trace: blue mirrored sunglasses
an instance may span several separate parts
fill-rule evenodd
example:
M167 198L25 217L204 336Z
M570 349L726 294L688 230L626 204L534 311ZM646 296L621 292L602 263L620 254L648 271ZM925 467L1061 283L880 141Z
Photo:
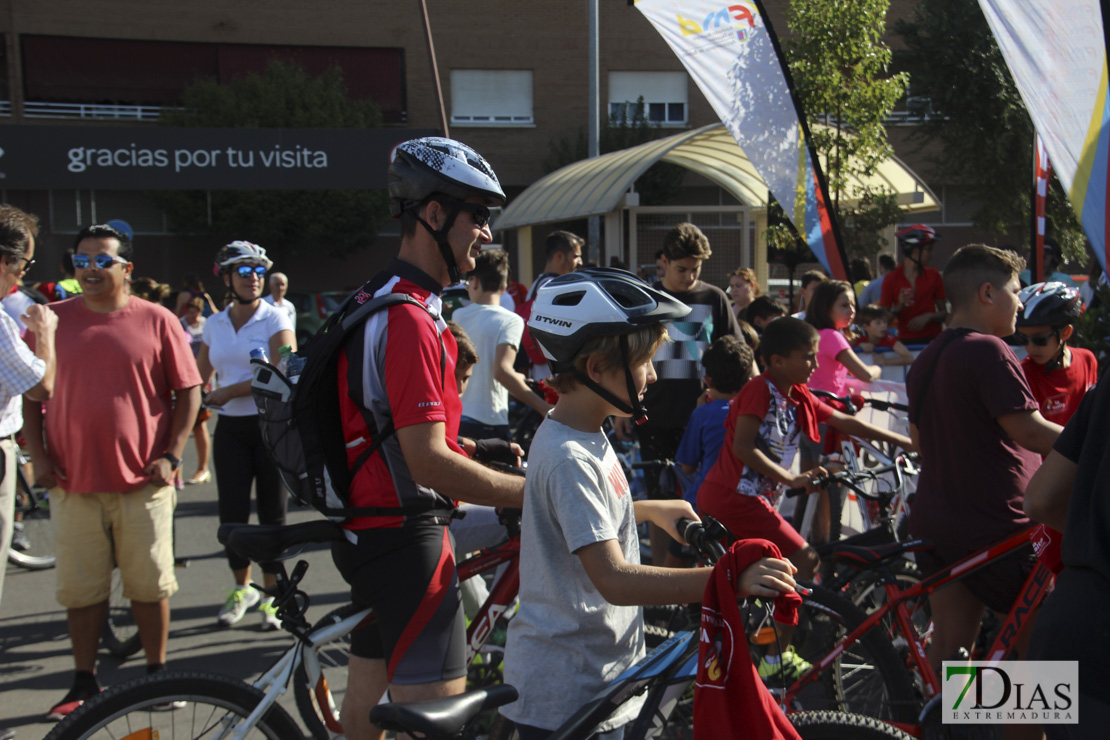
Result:
M267 267L260 265L240 265L235 268L235 271L240 277L245 279L250 277L252 273L260 279L264 277L267 271Z
M128 260L124 259L120 257L102 253L94 256L79 254L75 254L71 256L72 265L76 269L88 269L91 263L95 263L95 266L100 269L109 269L114 263L129 264Z

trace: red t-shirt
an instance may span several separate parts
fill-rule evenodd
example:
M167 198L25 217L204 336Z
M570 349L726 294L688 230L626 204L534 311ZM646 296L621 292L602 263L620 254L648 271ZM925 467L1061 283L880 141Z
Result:
M906 289L913 289L913 301L904 307L897 318L898 338L903 341L929 340L939 335L943 329L941 322L930 322L923 330L913 331L908 328L909 321L920 315L937 312L936 303L946 299L941 273L935 268L927 267L919 273L912 287L901 266L884 275L881 292L880 305L891 308L897 305L901 292Z
M1097 383L1098 364L1094 355L1086 349L1070 347L1071 363L1067 368L1057 367L1049 373L1045 373L1045 366L1039 365L1029 357L1022 360L1021 366L1033 395L1039 404L1041 414L1045 419L1064 426L1074 414L1087 390Z
M867 335L856 337L851 344L852 348L856 348L865 343L871 344L876 348L888 348L893 349L899 340L897 337L889 333L885 333L878 342L872 342Z
M767 371L747 383L729 405L729 412L725 422L725 437L716 463L707 474L703 484L714 484L729 490L749 494L769 495L780 485L751 470L745 474L745 464L732 452L736 426L739 416L748 415L761 419L759 435L779 458L781 467L789 469L797 448L800 433L804 433L811 441L818 441L821 437L817 426L833 415L834 409L814 397L805 385L794 385L787 394L775 385Z
M339 359L340 410L349 464L353 465L372 440L367 430L367 417L372 417L379 431L391 421L396 429L424 423L444 422L447 447L465 456L457 441L462 406L455 379L457 345L443 318L434 318L427 310L402 303L371 315L362 333L356 332L348 341ZM350 506L392 508L433 504L439 512L455 507L452 499L414 482L410 469L421 461L406 461L396 434L389 436L351 480ZM441 303L434 280L410 264L395 261L365 289L366 299L390 293L406 293L434 310L438 317ZM351 530L401 527L408 516L359 517L344 525Z
M55 339L57 367L53 397L46 406L46 440L49 457L65 473L58 483L69 493L128 492L145 487L151 479L143 470L168 449L172 427L173 392L201 385L195 359L176 315L159 305L133 297L124 308L106 315L88 310L80 296L51 304L59 320Z

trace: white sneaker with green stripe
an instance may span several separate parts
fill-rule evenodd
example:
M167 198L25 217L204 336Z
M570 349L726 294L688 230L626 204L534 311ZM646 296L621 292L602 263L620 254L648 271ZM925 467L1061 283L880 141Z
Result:
M225 603L218 613L218 622L220 626L229 627L239 622L243 617L248 609L259 603L260 595L258 591L249 586L238 586L230 590Z

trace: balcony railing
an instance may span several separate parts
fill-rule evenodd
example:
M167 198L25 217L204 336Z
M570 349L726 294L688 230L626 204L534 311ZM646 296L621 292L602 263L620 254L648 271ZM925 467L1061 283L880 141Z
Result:
M75 119L98 120L156 121L167 106L153 105L105 104L25 101L23 105L23 117L31 119ZM0 116L9 116L13 113L10 100L1 100L0 105Z

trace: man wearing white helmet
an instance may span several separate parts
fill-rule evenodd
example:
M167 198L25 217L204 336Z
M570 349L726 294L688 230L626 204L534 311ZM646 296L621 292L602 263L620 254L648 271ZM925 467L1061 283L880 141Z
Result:
M353 303L360 305L376 296L397 293L409 295L422 305L399 304L371 315L362 331L353 331L338 359L340 406L349 460L354 461L374 444L381 444L352 475L349 506L376 510L377 515L354 518L345 525L353 542L336 543L332 557L352 589L352 601L375 609L375 624L353 634L347 688L341 713L347 738L381 737L382 731L369 723L368 713L388 688L393 701L413 701L462 693L466 685L465 632L448 523L457 500L485 505L521 507L524 479L495 472L467 458L457 440L462 407L455 381L456 343L441 316L440 291L474 268L481 245L491 242L489 207L504 205L506 198L490 165L472 148L451 139L432 137L408 141L396 147L388 173L392 215L401 220L402 240L397 258L362 288Z

